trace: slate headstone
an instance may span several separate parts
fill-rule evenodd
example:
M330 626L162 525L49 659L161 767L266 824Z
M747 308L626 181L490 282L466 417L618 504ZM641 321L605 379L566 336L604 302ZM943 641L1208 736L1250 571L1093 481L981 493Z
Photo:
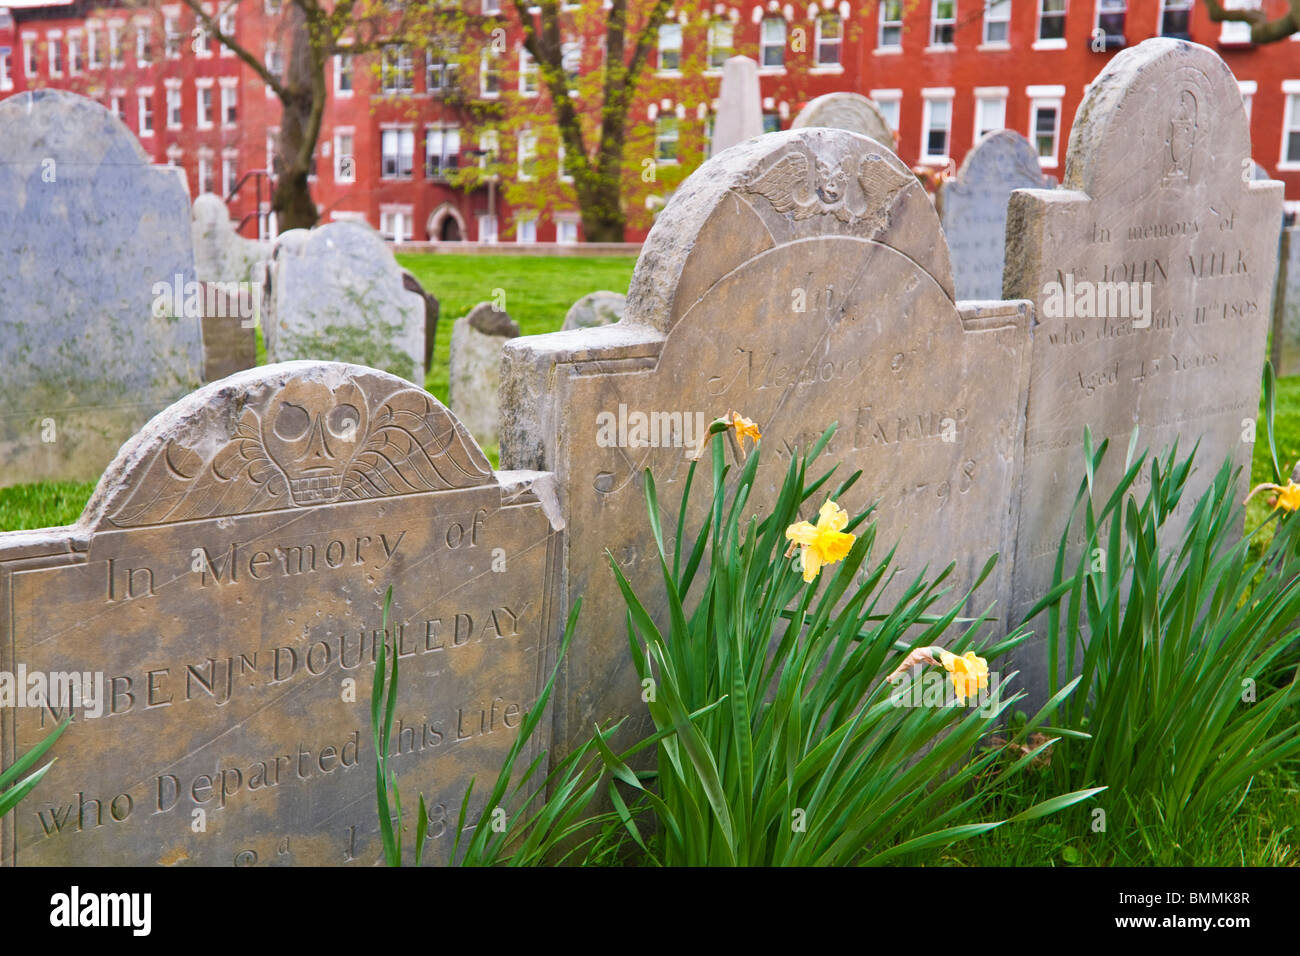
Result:
M74 719L51 753L58 758L35 792L0 823L0 858L4 865L375 865L382 861L375 799L375 758L369 704L379 646L399 655L400 679L390 752L408 831L413 834L418 793L424 793L430 817L428 859L446 863L469 777L492 781L550 670L555 557L562 541L547 475L494 472L463 426L428 393L383 372L344 364L294 362L247 371L194 392L155 418L120 451L75 527L0 534L0 587L7 599L0 631L0 672L101 674L101 695L89 680L87 699L0 708L0 761L5 767L43 738L70 709ZM522 757L526 766L547 743L545 725ZM381 610L390 584L393 604L385 631Z
M503 348L508 341L520 335L519 325L503 310L495 308L493 303L483 301L454 323L450 343L450 367L449 398L451 406L465 426L482 444L490 446L498 443L500 405L498 396Z
M134 134L100 104L67 91L37 90L0 100L0 485L49 480L97 479L124 441L154 414L198 385L202 369L200 315L187 313L178 298L195 278L188 198L174 169L152 166Z
M601 326L614 323L622 319L626 306L626 296L620 293L602 290L585 295L575 302L566 314L561 330L568 330Z
M726 149L763 133L762 105L757 62L746 56L733 56L725 62L720 86L719 99L710 146L710 155L714 156Z
M1300 238L1296 226L1282 229L1279 250L1279 268L1275 289L1272 350L1276 374L1284 376L1300 374Z
M819 96L808 102L791 123L791 128L826 127L846 130L867 136L892 149L894 145L894 133L877 105L869 98L857 93L842 91Z
M424 318L425 322L424 339L424 366L426 371L432 367L440 309L440 301L431 293L426 290L415 275L404 269L402 273L404 288L421 296L424 303Z

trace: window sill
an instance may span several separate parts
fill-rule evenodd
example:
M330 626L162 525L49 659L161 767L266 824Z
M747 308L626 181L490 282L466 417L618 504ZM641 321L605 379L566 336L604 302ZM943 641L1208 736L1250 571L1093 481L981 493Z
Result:
M878 47L873 50L873 55L881 56L890 55L901 55L904 49L900 46L890 46Z
M1058 168L1058 159L1054 157L1039 157L1039 162L1040 168L1047 169L1054 169Z
M759 75L764 76L779 76L786 75L787 71L785 66L774 67L773 65L768 67L760 67L758 71Z
M1046 50L1062 50L1067 49L1068 44L1066 39L1062 38L1060 39L1043 39L1034 41L1031 46L1032 49L1037 51Z
M808 73L818 75L823 75L842 74L844 71L844 67L838 63L833 65L822 65L811 67Z
M943 53L954 52L957 48L956 44L932 44L927 46L923 50L924 53Z
M991 42L977 45L977 52L1001 52L1011 50L1011 44L1007 42Z
M1300 161L1282 161L1284 162L1279 162L1276 168L1279 171L1300 171Z
M951 161L949 157L945 156L924 156L919 159L920 164L929 166L944 167L948 166Z

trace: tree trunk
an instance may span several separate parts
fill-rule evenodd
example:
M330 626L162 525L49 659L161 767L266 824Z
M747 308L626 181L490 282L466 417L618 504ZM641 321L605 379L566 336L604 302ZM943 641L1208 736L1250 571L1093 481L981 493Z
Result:
M286 17L287 29L291 42L284 84L289 95L282 100L282 117L276 152L276 180L271 203L279 231L313 227L320 218L309 186L310 165L319 132L318 111L324 106L313 102L317 91L324 92L323 77L315 77L317 57L313 57L304 14L297 4L291 4Z

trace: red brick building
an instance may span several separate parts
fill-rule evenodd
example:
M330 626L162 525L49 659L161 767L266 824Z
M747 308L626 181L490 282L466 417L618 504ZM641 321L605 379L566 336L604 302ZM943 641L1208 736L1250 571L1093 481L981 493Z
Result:
M766 127L786 128L803 103L821 93L851 89L874 97L898 132L898 152L908 164L958 164L980 133L1003 127L1019 130L1037 145L1044 168L1061 176L1071 120L1090 81L1116 51L1154 35L1182 36L1217 49L1238 77L1250 115L1255 159L1286 184L1290 201L1300 200L1300 55L1293 39L1256 48L1241 25L1213 25L1199 0L846 0L836 5L769 3L720 3L675 14L663 28L632 115L644 138L629 149L628 204L636 214L628 239L640 239L666 193L707 154L707 139L723 60L738 52L758 60ZM394 240L580 241L579 211L561 164L548 175L531 173L547 124L548 98L522 48L513 6L494 0L461 0L488 24L502 27L505 52L471 70L434 50L406 46L366 57L335 57L328 71L329 95L312 188L323 219L362 218ZM226 196L246 235L275 227L257 212L269 208L269 185L259 171L269 170L281 105L253 70L196 28L195 18L181 2L140 8L82 0L0 0L0 98L31 88L61 87L88 95L118 113L157 162L183 166L193 194L209 190ZM227 17L227 27L268 65L284 63L273 36L280 0L242 0ZM566 45L566 61L575 77L598 68L601 50L598 15ZM455 88L514 112L508 135L476 122L445 93ZM447 171L482 162L485 152L505 162L506 175L458 189L447 181ZM527 208L507 198L514 172L529 183ZM638 175L644 153L663 173L647 186ZM1266 12L1276 16L1285 0L1264 0ZM538 117L538 127L520 126L521 117Z

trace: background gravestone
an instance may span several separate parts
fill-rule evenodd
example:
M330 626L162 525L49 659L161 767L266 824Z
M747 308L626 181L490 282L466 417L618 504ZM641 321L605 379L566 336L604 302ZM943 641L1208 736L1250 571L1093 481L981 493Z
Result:
M484 445L497 445L500 403L498 397L503 346L511 339L520 335L519 325L503 310L496 310L491 302L481 302L454 323L450 343L449 403L469 431Z
M431 293L426 291L416 276L403 268L402 275L404 288L421 296L424 303L424 339L423 364L426 372L431 368L436 340L437 326L440 314L440 301Z
M266 266L264 280L263 330L269 362L303 359L347 361L378 368L421 385L424 380L426 304L422 296L405 288L402 270L384 240L365 224L339 221L307 231L294 229L279 236Z
M203 294L204 312L202 324L204 361L203 380L210 382L256 365L256 326L260 317L262 264L270 252L273 243L248 239L238 234L221 197L205 192L195 200L192 210L192 224L197 279L204 284Z
M848 130L868 137L891 149L895 146L894 133L876 104L869 98L854 92L834 92L819 96L810 101L795 117L790 128L827 127Z
M615 323L622 318L626 307L626 296L620 293L602 290L590 293L581 297L567 312L561 330L568 330L601 326Z
M42 90L11 96L0 104L0 485L46 480L86 480L98 477L121 444L155 413L199 384L202 365L200 318L172 312L170 294L155 315L155 285L192 282L195 277L187 195L174 169L151 166L133 133L100 104L65 91Z
M199 281L256 281L260 278L258 265L269 256L273 244L269 241L251 240L239 234L229 216L228 208L218 195L204 192L195 200L192 209L192 225L196 271Z
M97 718L80 710L52 752L58 759L35 793L1 823L0 858L4 865L313 865L380 862L369 702L378 647L385 643L400 656L400 679L391 750L409 833L419 791L430 806L430 858L445 863L469 777L491 782L550 669L552 569L562 536L552 526L548 475L492 472L482 452L450 413L425 391L377 370L339 364L298 362L253 369L201 389L160 414L126 445L104 476L79 523L70 528L0 534L0 670L103 672L106 704ZM0 758L6 767L45 736L67 709L0 709ZM391 584L394 598L387 632L381 628L384 593ZM526 765L547 743L544 727L523 758ZM205 811L205 833L192 830L196 809Z
M1246 116L1235 80L1221 59L1206 47L1159 37L1117 54L1091 86L1072 127L1063 189L1014 192L1008 215L1005 293L1037 300L1012 599L1016 619L1047 591L1060 537L1083 474L1083 426L1090 425L1096 444L1109 437L1113 449L1096 481L1103 492L1119 477L1132 429L1140 425L1139 446L1160 453L1176 439L1184 456L1199 439L1198 466L1168 527L1176 531L1226 455L1246 470L1240 486L1244 497L1253 447L1242 438L1257 415L1282 203L1282 183L1243 179L1250 146ZM1141 329L1129 317L1051 317L1044 308L1048 282L1150 281L1153 298L1149 326ZM1046 689L1042 643L1025 645L1016 657L1034 690Z
M627 649L623 603L603 554L607 547L649 604L658 609L659 572L641 485L643 468L652 467L672 539L678 500L698 431L730 409L753 419L762 430L764 452L752 506L769 507L795 447L806 450L833 421L840 425L822 464L865 475L840 504L856 514L878 499L881 549L898 542L903 578L956 561L953 588L967 588L991 554L1008 545L1024 386L1022 357L1028 329L1027 303L1002 303L959 309L954 302L948 256L933 206L919 181L892 152L858 134L813 128L765 135L710 160L688 178L659 216L643 248L629 290L626 316L617 325L519 338L505 345L501 459L511 466L556 471L570 536L563 585L566 603L583 594L583 614L557 690L557 747L570 746L600 720L646 714ZM682 441L672 431L653 447L601 447L598 415L680 415ZM1000 594L1005 574L996 572L970 605L982 609ZM696 509L704 506L709 480L707 469L697 476Z
M1291 375L1300 374L1300 242L1295 226L1282 229L1279 248L1279 263L1274 300L1272 358L1278 375Z
M735 56L728 59L724 65L719 94L719 98L710 145L710 157L732 146L763 134L763 123L760 86L758 78L758 65L752 58Z
M1018 188L1051 188L1056 183L1043 175L1034 147L1020 134L1010 130L1001 130L987 135L967 154L955 179L942 183L936 195L936 202L952 259L957 299L1001 299L1004 265L1007 204L1012 191Z

